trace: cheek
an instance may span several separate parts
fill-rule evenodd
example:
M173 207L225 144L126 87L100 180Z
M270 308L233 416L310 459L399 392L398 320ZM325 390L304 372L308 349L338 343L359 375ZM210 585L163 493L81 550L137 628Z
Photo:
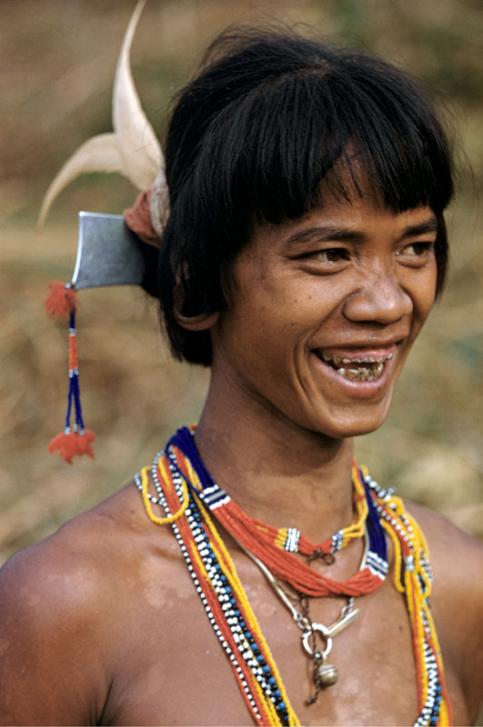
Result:
M417 275L412 274L407 276L403 282L403 286L413 303L413 324L416 336L426 320L433 307L436 298L437 272L436 260L434 258L432 262L426 269L419 270Z
M430 313L435 301L437 284L437 272L436 261L434 260L431 267L424 278L417 287L416 295L417 297L417 308L423 323Z
M258 289L252 290L240 289L238 298L232 308L222 314L222 327L219 341L226 357L232 367L241 369L247 376L266 381L277 379L286 374L287 367L291 366L299 351L304 348L314 324L309 315L310 305L307 296L286 288L278 289L274 286L267 285L263 290Z

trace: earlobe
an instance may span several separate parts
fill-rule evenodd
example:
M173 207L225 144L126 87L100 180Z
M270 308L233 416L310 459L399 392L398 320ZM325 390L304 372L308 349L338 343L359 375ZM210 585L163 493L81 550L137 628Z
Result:
M174 316L177 323L183 328L190 331L201 331L208 330L213 327L218 320L219 316L219 312L215 312L203 313L191 316L186 316L179 312L176 308L174 311Z
M183 312L185 305L185 297L179 282L175 288L173 297L174 306L173 311L174 317L179 326L190 331L202 331L210 329L217 321L219 317L219 312L206 312L189 315Z

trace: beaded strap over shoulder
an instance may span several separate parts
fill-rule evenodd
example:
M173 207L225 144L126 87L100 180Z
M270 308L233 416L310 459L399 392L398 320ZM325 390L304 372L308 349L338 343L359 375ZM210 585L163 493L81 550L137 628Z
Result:
M197 592L213 630L227 658L248 709L256 725L300 725L289 701L280 675L237 574L234 564L207 511L190 489L188 506L181 517L171 524L176 539ZM160 506L167 517L180 508L180 499L183 495L183 481L174 471L170 479L161 481L159 475L159 465L168 463L162 452L155 459L152 470L152 477L156 492L156 497L149 495L150 503ZM136 476L135 481L138 488L142 487L141 478Z

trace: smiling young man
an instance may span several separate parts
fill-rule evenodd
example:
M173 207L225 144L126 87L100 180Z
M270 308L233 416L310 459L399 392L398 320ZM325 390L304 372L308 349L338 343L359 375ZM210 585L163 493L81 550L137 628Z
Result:
M477 716L483 678L481 546L441 517L383 490L353 463L353 437L377 429L386 418L397 378L445 280L447 245L443 213L453 193L447 142L431 107L411 81L391 66L356 52L331 49L295 35L255 32L218 39L199 75L181 93L171 119L166 148L171 211L163 236L159 266L147 271L146 287L158 290L172 348L177 357L211 367L210 386L197 429L181 429L135 481L40 544L15 556L1 572L0 711L1 724L232 725L248 724L469 724Z

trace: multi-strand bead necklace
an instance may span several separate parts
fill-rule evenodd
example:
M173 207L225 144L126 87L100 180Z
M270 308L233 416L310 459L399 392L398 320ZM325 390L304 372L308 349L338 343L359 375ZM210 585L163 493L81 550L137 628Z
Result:
M355 521L320 544L313 544L295 528L274 528L250 517L212 479L199 456L192 433L188 428L181 428L170 440L163 451L157 454L151 468L145 468L134 478L149 517L157 525L170 524L210 623L227 657L246 704L256 725L298 725L299 721L290 703L279 673L228 552L214 523L214 517L257 564L302 631L301 644L314 665L313 676L315 691L307 703L314 703L321 689L336 682L337 670L326 662L334 636L355 619L354 598L374 591L384 580L388 571L386 532L393 543L395 587L405 598L412 631L418 690L418 714L414 727L450 724L450 712L439 646L428 601L431 589L431 573L426 542L420 528L391 490L384 490L365 472L353 467ZM338 551L354 540L366 537L366 550L358 572L342 583L310 569L310 561L317 557L330 561ZM332 626L314 623L308 612L309 598L328 596L344 596L349 600ZM154 514L153 505L161 508L162 516ZM308 563L301 562L296 554L306 556ZM151 493L149 473L155 490Z

